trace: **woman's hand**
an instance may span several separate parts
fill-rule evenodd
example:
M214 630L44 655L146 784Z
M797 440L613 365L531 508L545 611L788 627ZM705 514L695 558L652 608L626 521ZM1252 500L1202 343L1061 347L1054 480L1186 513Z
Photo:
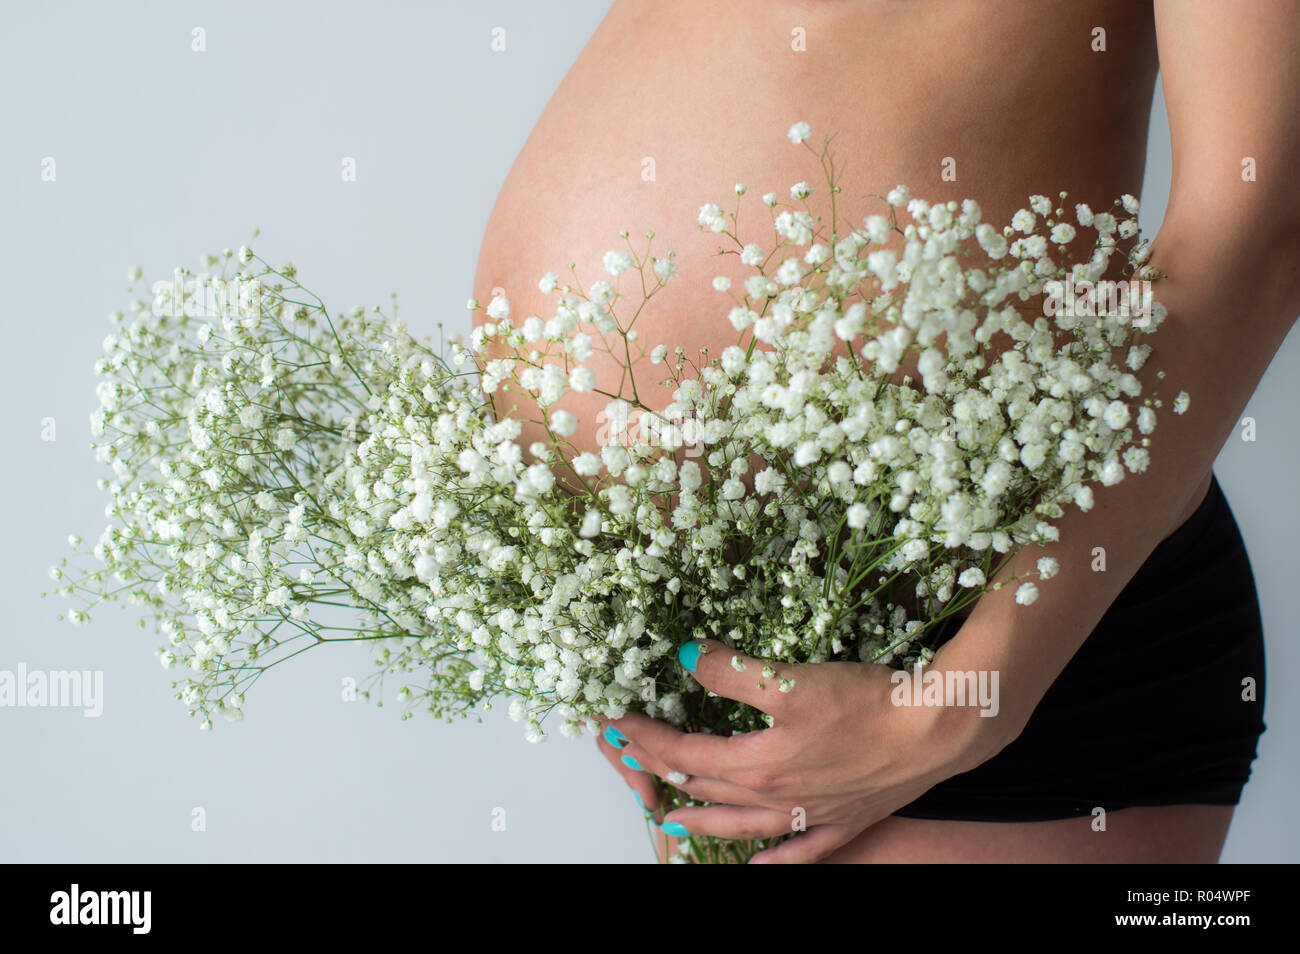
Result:
M1020 732L1021 725L1010 726L1006 718L980 716L979 706L906 705L894 670L879 665L838 662L802 665L774 664L775 676L763 677L765 661L739 655L718 641L687 643L678 657L707 690L761 709L775 719L770 729L727 737L681 733L666 723L634 713L608 723L600 745L649 810L655 810L654 787L644 771L664 778L695 799L716 804L674 810L664 817L665 834L686 833L733 839L769 838L796 832L805 832L752 858L753 863L816 862L947 777L966 771L991 757ZM794 681L788 693L779 689L782 679ZM673 771L689 777L683 782L668 779Z

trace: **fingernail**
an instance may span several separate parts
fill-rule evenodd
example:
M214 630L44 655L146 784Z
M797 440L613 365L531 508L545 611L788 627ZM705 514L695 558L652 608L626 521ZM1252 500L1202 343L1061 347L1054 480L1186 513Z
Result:
M700 644L696 641L692 640L685 643L679 648L678 657L681 664L688 672L695 673L701 651Z
M662 823L661 829L664 834L675 837L685 837L690 834L684 825L678 822L670 821Z
M644 803L639 793L634 790L633 794L639 806L646 815L652 815L651 811L645 807Z
M639 771L644 771L643 768L636 759L629 755L623 755L621 760L624 764L633 769Z
M628 740L626 736L613 726L607 726L603 734L605 739L608 743L616 748L621 748L627 744Z

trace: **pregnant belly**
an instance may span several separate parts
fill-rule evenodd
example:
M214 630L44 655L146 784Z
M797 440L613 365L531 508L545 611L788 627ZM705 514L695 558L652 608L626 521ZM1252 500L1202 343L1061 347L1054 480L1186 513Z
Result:
M817 158L784 136L796 120L813 124L815 142L831 132L840 176L838 215L853 229L868 214L886 211L880 196L900 182L931 202L976 198L990 221L1006 222L1031 193L1070 190L1071 199L1105 207L1122 192L1139 193L1154 63L1148 15L1130 3L1025 4L1012 0L800 4L776 3L656 4L616 1L538 121L501 190L486 231L473 293L485 305L498 290L511 301L513 320L552 316L559 296L543 294L537 282L548 271L585 287L606 276L600 261L608 249L629 250L619 233L626 230L637 253L646 251L646 230L655 231L651 255L675 251L679 277L657 294L636 321L643 341L715 356L738 337L726 318L733 301L710 286L715 275L727 275L737 284L753 272L732 255L714 254L727 238L697 228L698 208L707 201L734 209L736 182L750 187L740 206L739 238L772 248L771 216L758 197L771 190L784 197L793 183L825 184ZM579 450L599 449L599 415L608 397L570 392L556 405L577 415L581 423L571 439ZM637 394L651 408L666 404L672 391L654 380L664 368L641 364ZM621 362L599 352L588 361L599 391L620 391ZM1119 24L1105 58L1090 51L1085 37L1095 22ZM494 394L499 409L536 419L541 413L523 394ZM619 279L626 307L640 302L640 283L632 271ZM523 446L541 431L526 427Z

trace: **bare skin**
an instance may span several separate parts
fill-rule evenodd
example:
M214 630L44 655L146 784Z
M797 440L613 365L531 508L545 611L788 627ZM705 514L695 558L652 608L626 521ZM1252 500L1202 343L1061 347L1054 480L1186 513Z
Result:
M617 0L535 125L499 195L486 230L474 291L482 303L502 287L517 317L553 314L555 300L541 294L536 282L548 270L567 278L571 260L584 287L604 275L600 258L607 249L626 248L618 233L626 228L640 250L647 229L654 229L653 252L676 251L681 277L657 295L637 325L652 340L682 345L693 358L703 346L716 356L736 335L724 319L730 301L708 284L719 273L738 281L752 273L733 256L715 257L720 237L696 227L697 209L707 200L730 206L736 181L751 187L741 214L742 239L747 221L753 240L771 242L767 214L757 197L804 180L818 187L820 170L805 150L792 148L783 132L798 119L832 135L842 169L840 207L848 222L888 209L877 196L904 182L929 201L978 199L986 221L1007 222L1032 193L1069 192L1101 211L1122 193L1139 194L1156 61L1150 9L1130 2L1025 4L1022 0L899 2L647 2ZM568 394L560 406L591 422L607 398ZM599 355L589 363L601 388L617 391L617 364ZM1110 28L1107 54L1089 52L1089 33L1100 15ZM671 392L648 379L637 384L645 403L662 407ZM1069 71L1061 68L1060 38L1077 34L1080 50ZM599 449L594 426L573 436L579 449ZM790 50L793 27L807 30L808 52ZM954 158L956 182L940 179L944 157ZM1009 25L990 29L999 9Z
M870 725L849 716L830 689L845 673L800 675L800 691L813 694L816 705L743 753L709 747L640 716L618 721L648 771L686 770L720 806L673 813L695 833L747 838L772 828L790 804L826 804L808 833L776 849L763 861L1215 861L1226 834L1232 809L1205 805L1135 808L1111 813L1106 834L1094 832L1089 820L998 825L897 818L890 814L940 779L986 760L1017 736L1035 705L1151 550L1195 510L1209 486L1211 464L1300 309L1297 244L1300 201L1287 177L1300 161L1300 41L1286 0L1257 0L1230 17L1212 3L1182 2L978 0L662 3L617 0L534 128L497 200L481 252L474 293L483 302L503 288L518 318L554 311L536 280L575 261L584 285L599 277L602 253L623 246L617 232L655 230L654 251L676 250L681 277L652 301L638 326L653 339L717 353L735 338L711 277L747 275L734 257L712 258L719 237L695 228L700 203L728 200L737 180L757 194L816 179L816 167L781 134L796 119L835 135L836 154L845 158L840 209L851 221L884 208L875 195L904 182L929 201L976 198L987 221L1006 222L1031 193L1069 194L1099 210L1141 186L1149 110L1159 54L1174 149L1174 185L1152 263L1171 276L1159 294L1172 316L1159 333L1161 393L1204 395L1195 412L1163 424L1150 471L1099 494L1095 511L1063 517L1060 542L1044 550L1061 561L1062 575L1032 607L1014 607L1005 592L987 595L935 664L1002 672L1004 715L986 720L951 710L922 725L884 712ZM936 753L934 763L909 769L900 755L861 783L850 779L865 760L924 743ZM558 405L592 422L606 398L569 393ZM605 755L653 808L652 787L602 741ZM832 718L844 724L835 750L818 749L817 727ZM1087 573L1090 550L1102 544L1112 557L1108 574ZM589 361L600 387L617 387L613 362ZM767 240L765 209L751 202L752 240ZM650 406L666 403L669 392L646 381L640 395ZM1243 189L1242 156L1258 160L1259 178ZM717 691L726 677L701 665L701 681ZM598 447L593 427L572 437L581 449ZM1106 52L1093 50L1096 26L1106 30ZM804 30L806 51L791 50L794 29ZM956 181L940 178L946 158L955 162ZM1021 568L1045 553L1025 553Z
M1222 806L1184 805L1134 808L1108 813L1105 832L1095 830L1093 817L1022 824L934 821L890 816L867 829L859 838L824 859L824 863L1188 863L1217 863L1233 810Z

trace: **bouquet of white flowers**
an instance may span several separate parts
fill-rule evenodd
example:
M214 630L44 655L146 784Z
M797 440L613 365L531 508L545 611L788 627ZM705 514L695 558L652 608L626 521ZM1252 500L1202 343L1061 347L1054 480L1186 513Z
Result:
M333 316L287 265L273 268L247 248L207 258L204 271L155 285L105 340L93 427L98 458L111 467L109 524L92 548L98 567L73 573L66 560L52 571L62 595L89 598L69 619L83 623L93 603L112 598L149 608L180 698L208 729L215 714L240 718L248 688L270 667L325 642L373 641L379 678L398 677L407 704L446 719L503 702L537 742L548 719L569 736L635 710L702 733L750 732L766 727L761 711L707 693L674 661L680 644L704 636L771 663L753 677L773 693L799 690L774 664L845 660L923 667L954 620L987 590L1021 547L1052 540L1065 506L1091 507L1094 483L1109 485L1145 469L1159 401L1137 379L1164 311L1150 297L1149 245L1138 238L1132 196L1102 214L1077 205L1070 220L1054 201L1035 195L1003 230L982 222L976 202L929 204L898 186L860 227L840 232L834 159L827 139L818 151L831 203L830 222L813 211L806 182L791 188L789 204L764 195L776 237L745 244L718 205L702 206L698 223L728 241L753 273L739 293L720 277L737 343L700 365L631 327L619 276L637 275L641 306L676 275L675 258L613 250L603 258L609 277L581 290L548 273L540 288L556 297L554 317L513 322L508 301L496 297L470 338L433 343L377 309ZM553 407L565 392L596 388L587 361L598 348L624 365L622 390L605 394L611 430L598 454L574 447L575 416ZM763 846L686 837L677 860L742 860ZM635 374L647 361L674 385L671 404L650 408L638 397ZM542 414L536 421L499 413L489 397L499 389L525 393ZM1028 604L1057 567L1044 557L1032 579L1014 579L1017 601ZM1097 233L1085 259L1069 260L1080 228ZM1132 281L1101 282L1116 254ZM520 446L524 423L543 427L546 437ZM665 783L667 808L691 802ZM788 135L806 146L810 130L800 122Z

